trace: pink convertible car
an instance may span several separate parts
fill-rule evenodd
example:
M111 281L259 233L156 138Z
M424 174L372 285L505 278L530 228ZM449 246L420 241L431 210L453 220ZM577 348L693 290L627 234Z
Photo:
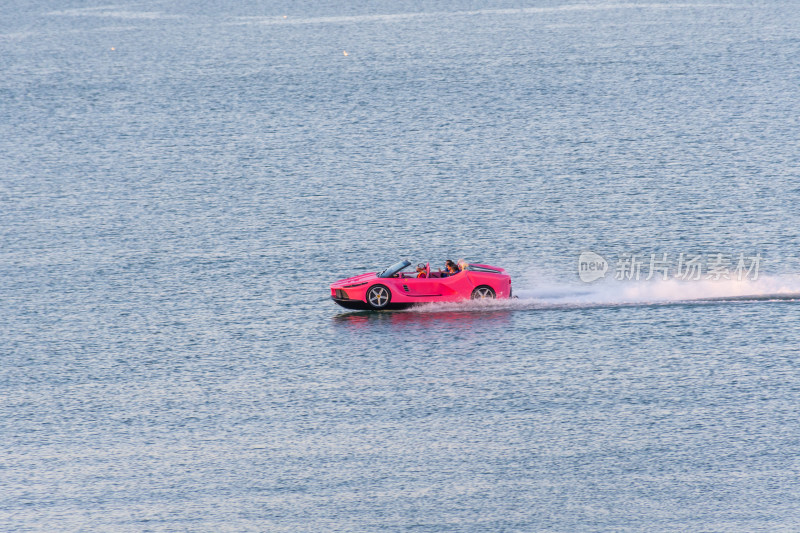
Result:
M460 271L454 274L431 272L429 264L418 266L420 270L424 268L426 277L417 277L417 272L405 270L412 264L408 261L401 261L378 273L369 273L337 281L331 285L331 298L338 304L349 309L369 309L376 310L401 308L424 302L450 302L468 299L504 299L512 297L511 279L502 268L479 264L459 263Z

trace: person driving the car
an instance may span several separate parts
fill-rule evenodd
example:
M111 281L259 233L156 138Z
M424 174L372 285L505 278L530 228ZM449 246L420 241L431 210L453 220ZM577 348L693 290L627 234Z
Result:
M417 278L427 278L427 274L425 265L420 264L416 269L417 273Z

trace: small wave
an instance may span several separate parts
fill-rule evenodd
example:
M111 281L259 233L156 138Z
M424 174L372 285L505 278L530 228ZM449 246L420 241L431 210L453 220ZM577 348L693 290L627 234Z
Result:
M185 18L181 15L172 15L157 11L140 11L130 10L121 5L110 5L82 8L74 8L48 12L47 15L54 16L95 17L102 17L122 19L145 19L149 20L166 19L176 19Z
M306 17L274 16L269 17L257 16L248 16L236 17L236 21L228 24L240 25L245 24L338 24L372 22L399 22L412 19L429 18L437 18L459 16L499 16L529 14L544 14L564 12L618 10L634 9L639 10L649 9L654 10L671 10L697 8L733 7L733 4L723 3L633 3L575 4L547 7L531 7L519 8L467 10L443 12L439 11L386 14L347 15L337 16Z

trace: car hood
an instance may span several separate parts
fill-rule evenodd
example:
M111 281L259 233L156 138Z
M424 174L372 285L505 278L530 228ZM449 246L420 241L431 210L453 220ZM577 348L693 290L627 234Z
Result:
M367 273L361 275L340 280L337 281L331 284L332 287L342 287L346 285L349 285L361 283L377 278L377 273Z

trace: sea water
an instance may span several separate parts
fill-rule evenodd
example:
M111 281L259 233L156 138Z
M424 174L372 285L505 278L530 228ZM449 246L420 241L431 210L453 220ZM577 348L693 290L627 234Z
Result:
M790 1L674 2L499 1L391 2L12 2L0 10L0 530L23 531L796 531L800 528L800 363L798 359L798 181L800 10ZM423 306L406 312L346 312L329 300L329 283L405 259L442 267L446 258L503 266L512 277L516 301ZM581 281L578 258L587 251L604 259L607 271L591 283ZM704 269L699 277L681 267L695 257Z

